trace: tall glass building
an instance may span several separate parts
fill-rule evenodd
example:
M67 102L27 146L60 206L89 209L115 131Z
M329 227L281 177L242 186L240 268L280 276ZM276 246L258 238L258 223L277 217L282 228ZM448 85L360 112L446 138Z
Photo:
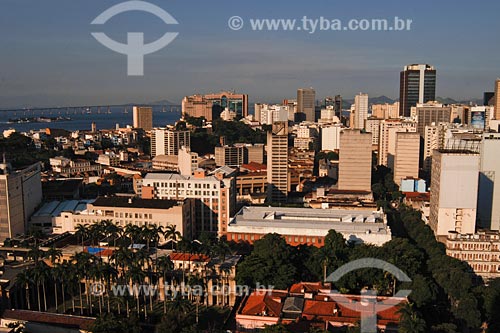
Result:
M436 80L436 70L433 66L426 64L414 64L403 67L405 68L400 74L400 116L410 117L411 107L417 105L417 103L424 103L435 100Z

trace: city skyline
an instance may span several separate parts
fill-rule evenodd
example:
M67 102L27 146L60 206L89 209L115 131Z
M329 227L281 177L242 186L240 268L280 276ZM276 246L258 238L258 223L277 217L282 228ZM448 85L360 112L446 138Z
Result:
M318 97L339 94L350 97L362 90L372 96L386 95L395 100L399 95L399 73L404 66L413 63L430 63L439 70L436 95L461 100L481 97L484 91L492 91L500 68L494 57L500 47L494 41L500 24L494 19L500 4L491 1L481 6L463 1L432 3L432 10L420 10L431 2L411 4L390 1L375 4L360 0L347 4L312 3L306 8L297 4L280 5L261 2L235 5L224 1L216 8L205 3L197 4L196 11L187 9L185 4L150 1L168 11L180 23L173 29L148 13L123 13L102 27L91 26L90 22L104 10L121 1L70 3L58 0L44 5L31 0L3 2L0 27L9 32L1 37L5 48L0 58L4 66L0 80L0 107L136 103L144 103L166 99L177 103L187 94L215 92L222 89L231 89L248 94L252 100L274 102L293 97L298 87L314 87ZM393 32L371 31L352 31L346 32L318 31L313 34L296 31L251 31L248 27L236 32L228 28L227 21L233 14L246 18L276 18L327 17L333 19L402 17L413 20L412 31ZM166 31L177 30L180 34L173 43L163 50L145 57L144 77L126 77L126 56L112 52L96 42L90 33L101 29L117 40L123 40L131 22L140 22L137 31L143 31L147 42L153 41ZM491 52L476 52L487 44ZM462 24L467 21L484 23L478 25Z

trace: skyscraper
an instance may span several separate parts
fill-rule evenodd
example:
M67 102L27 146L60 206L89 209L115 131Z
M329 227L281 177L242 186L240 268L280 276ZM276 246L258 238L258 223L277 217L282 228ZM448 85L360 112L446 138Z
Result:
M141 128L146 131L151 131L153 127L152 108L153 107L142 107L134 106L133 109L133 127L136 128Z
M393 171L394 173L394 181L397 185L401 185L402 178L418 178L419 174L419 164L420 142L420 137L418 133L412 132L396 132L396 145L394 163Z
M21 170L13 170L4 158L3 163L0 163L0 242L3 242L6 238L10 238L25 234L28 229L28 221L35 210L42 200L41 171L41 164L37 163Z
M403 67L405 68L400 74L400 116L409 117L411 108L413 106L435 100L436 80L436 70L433 66L425 64L414 64Z
M494 105L495 109L494 110L495 114L494 119L499 120L500 120L500 78L496 80L495 85L495 92L494 101L495 101Z
M288 126L287 122L275 122L272 127L272 131L269 131L267 135L267 175L268 187L267 194L269 202L287 202L288 186Z
M365 123L365 121L368 117L368 94L364 94L360 93L359 94L355 96L355 113L353 118L354 122L351 126L351 128L358 129L364 129Z
M470 151L450 150L434 150L432 162L430 211L429 224L438 239L447 236L449 231L452 231L463 234L473 234L475 231L477 208L478 185L479 171L479 154Z
M335 114L339 119L340 120L341 120L342 112L342 99L341 95L336 95L334 100L334 104Z
M340 133L339 168L338 190L343 190L364 191L371 192L371 179L372 157L372 139L370 133L363 133L358 130L345 130Z
M481 143L480 158L479 188L478 199L478 223L481 227L493 230L500 230L500 156L498 153L500 150L500 133L488 133L483 135Z
M158 155L178 155L179 149L184 146L190 148L190 130L176 130L172 128L154 128L151 133L151 156L154 157Z
M301 88L297 90L297 112L305 114L305 120L313 122L315 121L315 90L311 88Z

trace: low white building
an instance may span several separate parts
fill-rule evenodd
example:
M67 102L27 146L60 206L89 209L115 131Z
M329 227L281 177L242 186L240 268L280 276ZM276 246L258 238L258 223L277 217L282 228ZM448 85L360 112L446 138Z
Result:
M371 244L379 246L391 240L392 234L387 222L386 214L382 210L330 209L295 208L270 207L250 207L244 207L237 213L228 226L227 235L228 241L252 243L270 233L277 233L283 236L289 245L305 244L323 247L325 235L332 229L342 234L347 241Z

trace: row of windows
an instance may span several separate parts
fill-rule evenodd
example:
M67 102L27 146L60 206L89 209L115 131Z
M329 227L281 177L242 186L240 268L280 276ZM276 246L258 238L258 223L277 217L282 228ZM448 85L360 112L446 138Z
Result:
M318 244L322 244L323 240L322 237L313 237L293 236L285 236L285 240L286 239L288 243L299 243ZM228 234L228 240L238 240L253 241L260 238L260 236L257 236L253 234L247 235L249 234Z
M154 181L153 186L157 188L184 188L186 183L182 182L169 182L165 183L155 182ZM211 189L209 188L217 189L217 184L213 184L213 186L209 186L212 184L208 183L197 183L191 184L193 183L187 183L187 188L204 189Z
M217 191L209 191L203 190L205 191L197 190L164 190L162 189L157 191L158 194L163 195L169 195L173 196L177 195L182 196L186 195L187 196L210 196L215 197L219 196Z

